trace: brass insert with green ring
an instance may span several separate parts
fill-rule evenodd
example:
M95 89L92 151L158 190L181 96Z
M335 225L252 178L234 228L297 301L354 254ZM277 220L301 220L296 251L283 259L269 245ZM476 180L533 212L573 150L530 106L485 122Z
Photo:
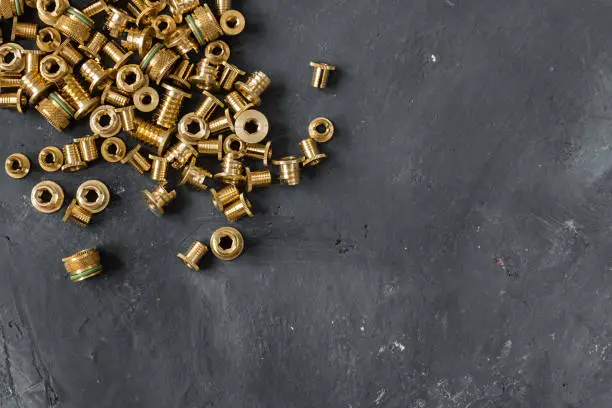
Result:
M163 44L159 43L154 46L144 58L140 66L143 71L145 71L152 58L153 58L155 54L163 48Z
M52 100L58 104L70 117L74 117L75 112L57 93L53 92L48 96L52 99Z

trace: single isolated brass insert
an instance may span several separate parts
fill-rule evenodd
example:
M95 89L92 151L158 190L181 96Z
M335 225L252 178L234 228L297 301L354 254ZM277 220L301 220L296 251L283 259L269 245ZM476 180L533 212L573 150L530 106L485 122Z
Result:
M77 190L76 197L79 205L86 210L93 214L101 213L108 205L110 201L110 192L107 186L102 182L98 180L87 180L80 185Z
M73 142L78 144L79 150L81 157L84 161L88 163L94 161L98 159L99 155L96 144L96 140L100 137L97 135L89 135L83 137L74 139Z
M310 62L311 67L313 67L312 87L322 89L327 87L329 76L331 71L335 71L337 67L324 63L314 62Z
M129 151L121 161L122 165L128 163L134 167L141 175L150 170L151 165L143 155L139 152L141 145L139 144Z
M77 143L72 143L63 146L64 164L62 167L62 171L66 171L73 172L78 171L86 167L87 167L87 163L82 160L79 147Z
M56 182L48 180L40 182L34 186L31 192L31 202L33 207L38 211L45 214L54 213L60 210L64 201L64 190Z
M278 165L280 170L279 178L281 182L290 186L294 186L300 184L301 172L301 164L304 158L293 156L287 156L277 160L272 160L273 164Z
M69 275L71 282L79 282L93 277L103 272L103 267L101 263L100 256L97 250L93 248L83 250L62 259L65 268Z
M145 197L145 201L150 210L155 214L160 216L164 214L165 210L164 209L171 201L175 199L176 195L176 190L168 191L165 189L166 183L162 183L150 193L147 189L142 191Z
M64 158L62 150L54 146L47 146L40 151L38 157L39 166L46 172L55 172L61 169L64 163Z
M333 138L335 129L333 123L329 119L322 117L318 117L312 121L309 125L308 130L309 136L313 139L318 143L323 143L327 142Z
M109 105L102 105L95 109L90 116L89 122L92 133L104 138L115 136L121 131L122 124L118 114L113 106Z
M103 141L101 148L101 155L107 162L114 163L120 162L125 156L127 152L127 148L125 142L121 139L117 137L111 137Z
M136 91L133 96L133 102L136 108L141 112L146 113L154 111L157 107L159 103L159 94L154 88L146 86Z
M236 134L240 139L247 143L253 144L258 143L265 139L269 131L269 123L266 116L258 110L250 109L239 114L234 125Z
M212 253L219 259L226 261L230 261L239 257L244 252L244 239L241 233L237 229L230 227L221 227L212 234L210 241L210 248Z
M206 180L211 178L212 174L207 170L197 166L196 163L196 159L192 157L190 164L183 169L181 177L178 185L189 184L197 189L202 191L208 189L208 185L206 184Z
M92 214L87 210L78 205L77 200L74 198L66 210L66 211L62 220L64 222L70 220L77 224L81 226L87 226L91 222Z
M310 167L318 165L321 162L327 157L327 155L319 151L318 143L314 139L310 138L303 139L305 140L300 141L299 146L304 156L304 160L302 164L303 167Z
M198 265L203 256L208 252L208 247L200 241L195 241L190 247L185 254L177 253L177 257L183 261L186 266L193 270L198 271L199 269Z
M20 179L25 177L29 173L31 166L30 160L24 154L18 153L10 154L5 161L5 170L8 176L15 179Z

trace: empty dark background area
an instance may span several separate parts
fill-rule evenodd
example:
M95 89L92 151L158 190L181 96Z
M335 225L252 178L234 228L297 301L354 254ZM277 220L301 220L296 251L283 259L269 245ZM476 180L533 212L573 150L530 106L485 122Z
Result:
M275 154L295 153L311 119L321 115L331 118L339 131L322 149L330 156L319 168L307 172L298 188L278 186L251 194L257 216L237 223L247 240L246 254L232 263L208 257L200 273L188 271L175 256L195 239L207 240L215 229L228 223L211 205L209 194L181 188L169 214L159 219L147 210L138 191L154 185L129 167L100 162L76 174L43 174L35 164L32 174L19 182L0 176L0 406L5 407L348 407L448 408L519 407L609 407L612 399L611 336L611 180L612 6L606 1L540 0L290 1L235 1L247 18L247 32L232 40L232 61L247 71L263 70L273 79L261 109L270 117ZM29 193L39 179L57 180L71 198L79 184L90 177L105 181L113 194L111 206L87 228L61 223L61 214L43 215L30 208ZM38 150L47 145L61 145L89 131L84 121L59 135L34 109L24 115L1 111L0 156L23 151L35 162ZM103 276L77 285L67 281L60 259L90 245L101 249L107 270ZM325 60L340 67L330 88L322 92L310 88L310 60Z

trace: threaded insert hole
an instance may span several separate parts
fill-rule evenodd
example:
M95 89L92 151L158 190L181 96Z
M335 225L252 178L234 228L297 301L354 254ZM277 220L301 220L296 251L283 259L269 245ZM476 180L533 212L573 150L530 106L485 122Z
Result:
M231 28L236 28L237 25L238 27L239 22L238 18L233 16L228 18L227 17L226 22L227 26Z
M169 24L167 22L162 20L157 25L158 29L163 32L169 28Z
M323 134L327 132L327 126L323 124L320 124L316 126L315 129L318 133Z
M136 73L132 72L126 72L128 73L124 73L123 78L124 82L129 85L132 85L136 83L138 78Z
M110 125L111 119L110 115L106 114L102 114L99 119L99 125L104 128L108 127Z
M201 127L199 123L196 121L191 121L187 123L187 132L194 135L200 132L201 131Z
M118 150L118 146L114 143L110 143L107 148L107 152L112 155L116 155Z
M239 140L233 140L230 144L229 146L231 150L236 151L240 151L241 149L241 144Z
M233 240L231 237L227 236L224 236L219 239L219 244L220 248L224 250L228 250L232 248L233 244Z
M48 164L52 164L55 163L55 155L52 153L47 153L44 158L44 162Z
M5 64L9 64L14 61L16 57L14 52L12 51L8 51L3 57L3 61Z
M48 73L53 74L57 73L60 69L60 67L58 63L54 60L48 60L45 65L45 69Z
M54 1L48 1L44 6L44 8L46 12L51 13L55 12L57 7L57 3Z
M244 127L244 129L247 133L252 134L258 132L259 128L259 125L257 121L253 119L249 119L251 120L246 121Z
M53 41L53 35L48 32L47 32L43 35L42 40L45 43L52 43Z
M37 197L39 202L45 204L51 202L53 195L49 189L45 188L43 188L38 192Z
M21 169L22 168L21 163L19 160L12 160L10 164L10 168L14 171L17 171Z
M94 203L99 199L99 195L97 191L93 189L87 189L84 195L85 200L89 203Z
M221 46L217 45L211 49L211 53L216 56L219 56L223 54L223 49Z
M147 105L151 104L152 102L152 97L148 94L146 94L142 96L140 100L142 104Z

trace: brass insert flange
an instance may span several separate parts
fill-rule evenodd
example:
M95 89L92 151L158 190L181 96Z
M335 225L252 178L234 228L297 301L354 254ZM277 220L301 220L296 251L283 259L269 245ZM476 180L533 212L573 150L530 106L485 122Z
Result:
M15 179L20 179L25 177L29 173L31 166L30 160L23 154L19 153L15 153L8 156L5 162L5 170L8 176Z
M31 192L31 202L33 207L40 212L48 214L56 212L60 210L64 201L64 191L55 181L45 180L35 185Z
M78 187L76 195L77 200L80 206L93 214L101 213L108 205L110 201L110 193L108 187L102 182L98 180L87 180Z

